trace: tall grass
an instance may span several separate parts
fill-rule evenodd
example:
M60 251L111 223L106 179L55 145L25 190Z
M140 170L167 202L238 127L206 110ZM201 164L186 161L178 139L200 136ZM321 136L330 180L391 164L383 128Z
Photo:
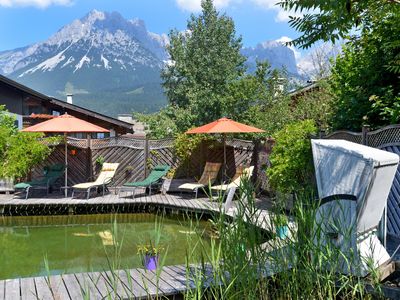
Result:
M235 208L227 213L225 209L223 195L218 196L219 212L212 215L211 220L213 231L210 244L192 234L187 234L188 245L186 257L186 267L187 289L184 296L187 299L334 299L375 299L381 296L379 288L379 274L371 262L370 267L370 281L359 277L343 274L337 270L357 270L356 260L351 250L344 252L331 243L326 243L323 237L325 228L316 222L318 201L309 201L315 198L311 193L298 196L290 216L289 233L287 238L281 238L276 235L276 225L285 211L284 205L277 199L277 205L271 213L265 216L265 231L251 224L263 216L262 211L257 208L254 189L250 182L244 182L238 191ZM107 253L111 287L108 299L118 298L116 292L118 285L123 287L127 298L133 298L132 292L134 283L129 274L129 270L120 270L120 253L123 240L114 221L113 228L114 246L111 253ZM202 236L206 234L205 230L200 230L199 219L191 217L190 222L190 231ZM165 253L156 272L145 276L155 278L155 283L159 281L167 253ZM144 278L135 278L155 299L161 299L158 288L151 293ZM155 242L159 242L162 232L162 220L158 217L155 223ZM344 242L350 241L351 227L346 230L342 230ZM120 281L121 272L125 272L129 281L127 286ZM375 288L373 294L365 292L367 282ZM86 300L91 298L88 289L84 292Z
M309 201L315 198L310 194L299 195L290 217L294 222L289 225L289 238L281 239L275 235L276 228L280 214L284 214L284 207L278 205L266 221L269 236L257 228L249 225L248 221L259 219L261 211L256 208L253 188L250 182L244 182L240 188L237 207L231 220L224 212L223 197L219 196L220 213L215 215L212 221L219 236L219 242L212 244L212 252L203 251L202 267L195 268L187 263L188 280L193 280L195 288L186 293L186 299L364 299L380 297L377 271L371 263L370 278L373 286L377 287L373 295L366 293L366 280L359 277L341 274L340 270L356 270L358 267L351 251L343 251L331 243L326 243L322 233L325 228L320 224L316 222L316 210L319 201ZM351 227L343 234L344 243L350 242ZM202 245L193 245L197 247Z

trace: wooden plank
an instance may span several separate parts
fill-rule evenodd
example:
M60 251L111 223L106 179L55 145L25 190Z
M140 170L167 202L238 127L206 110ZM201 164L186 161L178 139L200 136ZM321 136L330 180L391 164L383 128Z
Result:
M99 272L90 272L92 273L87 273L88 278L89 277L101 296L104 298L107 298L112 294L109 286Z
M19 299L20 297L20 284L19 279L8 279L10 280L5 280L5 295L4 299L9 300L7 299L12 300Z
M132 278L134 280L140 284L140 285L143 289L144 293L140 295L141 297L152 296L152 297L157 295L160 294L155 285L155 284L150 281L145 277L136 269L131 269L130 271L129 269L129 274Z
M178 201L177 200L175 196L169 195L168 194L169 198L168 196L169 199L168 199L171 205L174 206L178 207L180 206Z
M181 292L175 286L175 280L166 272L162 269L157 271L148 271L149 276L148 274L147 278L149 279L153 278L157 282L158 280L158 286L163 290L165 295L169 295L167 294L174 295L178 294Z
M0 283L0 300L4 300L5 296L5 280L1 280Z
M33 278L22 278L20 283L21 293L21 300L37 299L37 295L34 280ZM1 296L0 298L1 300Z
M55 275L57 276L51 276L49 279L52 295L53 295L54 299L61 300L69 300L70 298L63 281L61 276L59 275Z
M109 286L111 292L111 296L115 299L122 299L129 298L129 292L127 288L118 280L118 276L110 271L106 271L104 272L100 272L101 275L103 279Z
M133 297L142 297L143 295L147 295L147 294L144 288L135 280L131 277L128 270L120 270L117 274L120 280L130 292Z
M77 299L83 299L85 296L85 294L81 288L81 287L75 276L72 274L64 274L66 275L62 275L62 279L70 297L72 300Z
M142 275L143 279L143 280L147 280L149 282L153 283L156 288L156 293L168 296L169 295L173 295L177 293L177 290L176 290L170 285L162 279L163 278L157 276L154 272L145 270L138 268L140 269L135 269Z
M180 285L185 285L185 288L195 288L195 286L194 282L187 277L187 273L186 266L182 265L176 265L174 266L168 266L164 267L165 272L167 272L171 277L175 279L175 281L180 283Z
M377 268L377 271L379 275L379 281L381 282L388 277L394 272L396 271L396 266L394 261L391 261L382 265Z
M93 283L91 279L88 275L88 273L76 273L74 274L82 289L85 293L89 299L101 299L103 298L99 291Z
M162 269L162 273L161 271L160 276L164 281L173 286L174 289L178 292L182 292L186 290L187 288L186 283L186 279L185 281L177 280L176 276L175 278L176 273L167 266L164 266ZM172 275L171 274L171 273L175 275L174 276Z
M48 300L53 299L53 296L49 287L48 283L45 278L46 277L35 277L34 279L37 293L38 299Z

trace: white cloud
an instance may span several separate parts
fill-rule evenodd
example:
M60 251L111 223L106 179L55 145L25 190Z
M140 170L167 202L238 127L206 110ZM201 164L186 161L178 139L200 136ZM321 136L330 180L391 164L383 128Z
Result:
M296 61L298 61L299 60L301 56L301 52L296 48L293 46L291 45L286 47L290 48L294 53ZM283 36L275 41L283 43L286 45L286 43L292 41L292 39L286 36Z
M192 12L200 12L201 10L201 0L176 0L177 5L183 10L189 11ZM217 8L221 8L226 7L233 2L235 2L235 0L213 0L214 4Z
M45 8L51 5L61 5L65 6L70 5L72 4L72 0L0 0L0 7L13 7L17 6L21 7L32 6L40 8Z
M277 4L282 0L250 0L245 1L241 0L214 0L214 5L218 8L223 8L228 6L234 3L241 3L245 4L247 2L251 2L255 5L260 7L266 10L271 10L276 12L275 22L286 22L289 20L289 16L302 16L302 14L298 12L290 11L286 11ZM175 0L179 8L186 11L195 12L201 12L201 0Z
M278 8L277 3L280 1L278 0L252 0L254 3L258 5L267 9Z
M291 11L287 11L282 8L277 4L281 1L279 0L252 0L255 4L267 10L272 10L277 12L277 14L275 18L275 21L280 22L286 22L289 20L289 16L298 16L296 17L302 16L302 13Z
M282 9L279 9L278 13L275 19L278 22L286 22L290 20L289 16L295 17L299 17L303 16L303 14L298 12L290 11L286 11Z

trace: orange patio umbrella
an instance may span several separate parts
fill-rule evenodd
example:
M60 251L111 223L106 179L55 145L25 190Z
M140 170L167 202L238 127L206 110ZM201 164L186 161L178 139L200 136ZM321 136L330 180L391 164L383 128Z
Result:
M21 131L28 132L58 133L64 133L65 145L65 187L67 186L68 170L67 140L67 133L105 133L110 132L109 130L67 114L66 112L65 114L57 117L37 124L26 128ZM67 197L67 189L65 189L65 197Z
M261 129L244 124L237 122L227 118L222 118L202 126L188 130L186 133L189 134L202 134L219 133L223 135L224 156L223 175L225 177L226 155L226 134L231 133L264 133L265 131Z

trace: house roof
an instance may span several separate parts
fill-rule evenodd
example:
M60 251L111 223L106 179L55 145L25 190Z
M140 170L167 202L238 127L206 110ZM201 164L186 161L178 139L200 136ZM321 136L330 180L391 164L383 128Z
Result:
M294 98L304 94L318 88L319 87L318 82L313 82L309 84L300 88L290 92L289 95L292 98Z
M0 81L18 90L20 90L28 94L36 97L43 101L47 102L71 111L75 111L79 113L87 115L91 117L99 119L106 122L111 123L117 126L123 127L129 131L132 131L132 124L117 119L94 111L84 108L74 104L68 103L62 100L52 97L46 95L36 91L11 79L0 74Z
M0 82L2 82L8 85L13 87L18 90L24 91L26 93L37 97L42 99L43 100L48 100L49 97L28 87L17 82L9 78L2 75L0 75Z
M62 107L66 109L72 110L81 113L83 113L92 117L103 120L104 121L109 122L122 127L132 130L132 124L113 118L85 108L60 100L56 98L55 98L50 97L50 102L54 104Z

